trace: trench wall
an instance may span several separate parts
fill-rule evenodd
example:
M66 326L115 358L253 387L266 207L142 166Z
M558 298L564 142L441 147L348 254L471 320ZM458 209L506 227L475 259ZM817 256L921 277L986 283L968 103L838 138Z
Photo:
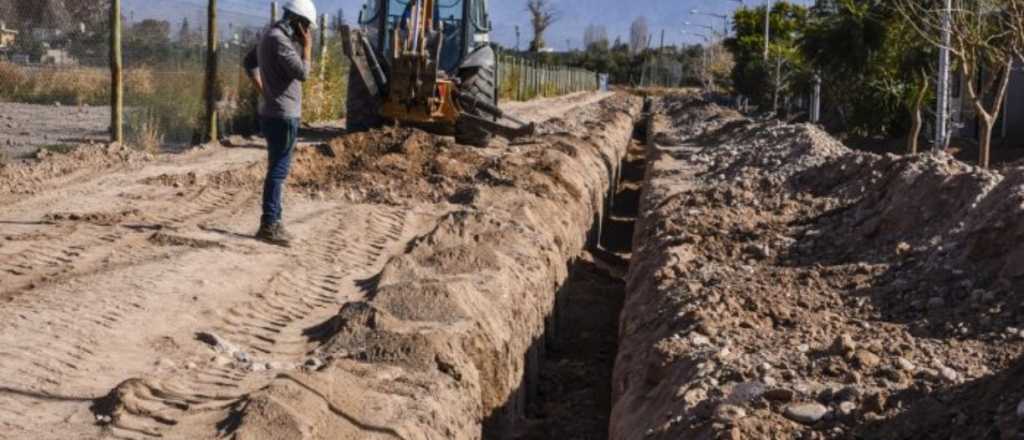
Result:
M607 196L630 141L641 100L623 94L579 109L548 125L548 134L521 145L512 145L498 155L480 178L490 183L463 190L431 231L411 242L405 253L392 259L376 277L365 281L366 299L344 305L337 315L320 327L323 343L317 354L324 363L312 371L282 374L268 387L250 396L236 432L237 438L428 439L496 439L514 436L534 387L547 336L554 330L558 293L568 277L568 264L584 250L607 203Z

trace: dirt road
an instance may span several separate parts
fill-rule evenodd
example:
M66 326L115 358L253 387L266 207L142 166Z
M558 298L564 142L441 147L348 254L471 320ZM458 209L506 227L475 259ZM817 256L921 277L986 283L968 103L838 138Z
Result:
M512 360L490 360L492 339L515 359L544 328L545 301L525 302L512 292L543 296L566 278L565 260L578 253L609 183L608 169L624 151L639 104L629 98L591 95L516 105L515 113L539 121L556 114L563 119L547 123L544 132L561 133L525 144L481 151L405 128L349 137L299 151L286 205L286 222L299 240L290 250L269 246L249 238L257 226L264 150L249 147L209 148L159 157L118 148L82 150L0 169L0 400L0 438L211 438L228 434L243 438L320 438L332 431L344 438L477 438L490 413L515 412L514 397L526 365ZM430 356L428 372L419 373L421 348L399 335L412 329L431 346L433 327L474 346ZM493 304L467 299L467 289L512 296ZM488 323L457 315L483 306ZM359 309L374 316L364 329L356 324ZM417 304L419 292L438 292ZM534 326L511 334L506 326ZM606 126L608 135L586 129ZM326 379L335 385L309 386Z
M68 147L83 143L94 142L100 143L108 138L109 114L109 107L43 105L0 102L0 155L18 158L31 154L43 147Z

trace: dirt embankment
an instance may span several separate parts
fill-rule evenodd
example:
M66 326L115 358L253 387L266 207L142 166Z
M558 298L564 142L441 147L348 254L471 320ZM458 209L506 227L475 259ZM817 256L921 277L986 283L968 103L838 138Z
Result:
M468 439L512 437L529 429L522 424L531 388L536 389L546 332L559 289L567 282L569 263L583 252L629 143L641 102L623 94L572 106L560 117L541 124L542 135L520 143L479 150L413 129L393 128L340 137L322 146L298 150L286 202L286 223L299 239L287 250L252 241L266 152L242 146L208 148L176 155L151 156L117 148L78 151L0 168L0 200L11 208L0 217L0 378L0 438L225 438L246 439L339 438Z
M696 99L672 96L660 103L658 146L649 148L648 179L642 199L620 333L611 432L612 439L739 438L830 438L907 439L1018 438L1024 431L1020 357L1024 343L1020 252L1024 194L1024 168L1009 169L1003 174L979 170L937 153L910 157L881 156L851 151L813 126L754 121Z
M500 438L516 428L516 421L523 416L527 370L538 368L536 354L554 305L554 295L567 278L567 262L579 254L609 188L611 174L626 151L638 102L617 97L590 109L591 115L575 115L597 129L582 137L570 134L546 136L529 145L481 162L455 165L451 159L426 152L403 141L395 152L409 163L394 167L396 173L414 178L423 168L453 167L451 188L423 194L460 204L439 220L434 229L410 243L406 252L387 263L379 275L367 281L366 299L345 304L339 313L317 329L324 344L316 350L319 371L280 377L244 402L249 412L277 414L281 417L255 417L244 415L237 431L242 439L258 433L274 433L273 438L290 438L313 430L331 438L480 438L482 425L490 438ZM376 164L390 170L390 160Z

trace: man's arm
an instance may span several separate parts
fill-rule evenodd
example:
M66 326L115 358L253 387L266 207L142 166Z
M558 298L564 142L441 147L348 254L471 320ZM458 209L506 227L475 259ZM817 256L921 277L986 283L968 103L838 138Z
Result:
M263 85L259 70L258 59L258 43L246 56L243 61L243 68L248 76L253 82L258 91L263 95Z
M301 56L288 38L281 35L273 39L274 49L277 56L277 61L286 73L293 79L300 81L307 81L311 68L310 64L312 44L308 44L309 32L302 36L303 52Z

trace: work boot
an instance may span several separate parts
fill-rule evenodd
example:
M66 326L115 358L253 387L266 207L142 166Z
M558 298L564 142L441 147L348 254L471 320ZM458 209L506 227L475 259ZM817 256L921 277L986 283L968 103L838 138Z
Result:
M256 235L256 238L268 243L284 247L289 247L293 238L284 228L282 223L278 222L270 225L262 225Z

